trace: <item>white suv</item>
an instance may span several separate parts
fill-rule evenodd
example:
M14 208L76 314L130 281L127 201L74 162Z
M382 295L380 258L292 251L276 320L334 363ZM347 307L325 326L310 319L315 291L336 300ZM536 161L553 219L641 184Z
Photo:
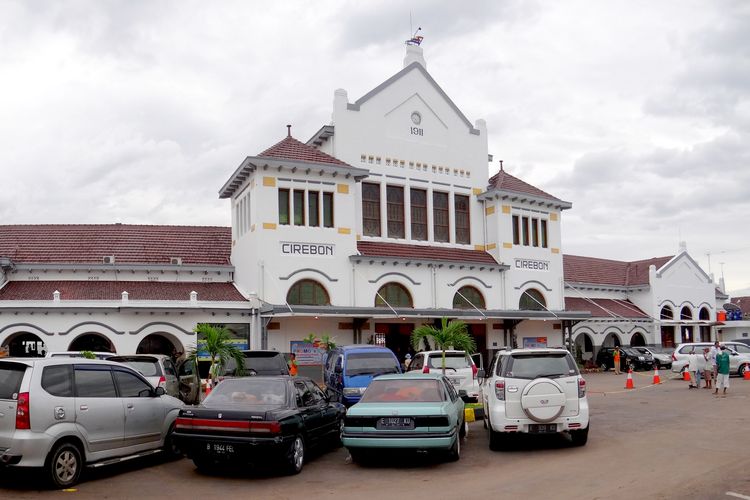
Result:
M474 361L465 351L447 350L445 353L445 364L446 370L445 375L453 385L457 391L466 391L466 399L474 401L479 401L480 388L477 378L478 369ZM442 371L442 351L423 351L416 354L410 363L407 372L418 371L426 373Z
M489 445L492 450L502 449L505 437L510 433L546 434L568 432L574 446L583 446L587 443L589 428L589 409L586 393L586 382L580 374L574 360L568 351L563 349L516 349L497 352L482 385L485 424L489 430Z

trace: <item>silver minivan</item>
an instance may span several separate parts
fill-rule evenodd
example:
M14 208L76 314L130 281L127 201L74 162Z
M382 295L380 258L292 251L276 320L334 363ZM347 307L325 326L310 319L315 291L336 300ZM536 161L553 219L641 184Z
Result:
M155 388L140 374L128 366L109 361L62 357L58 358L0 358L0 466L42 468L47 482L55 488L67 488L77 483L85 466L95 467L163 451L173 454L177 452L171 444L172 427L182 404L178 399L165 395L162 388Z

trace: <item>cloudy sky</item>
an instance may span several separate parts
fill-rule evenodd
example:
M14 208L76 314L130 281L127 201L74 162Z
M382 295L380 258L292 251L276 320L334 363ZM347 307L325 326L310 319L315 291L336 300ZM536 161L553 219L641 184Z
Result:
M229 225L229 204L216 193L244 156L256 154L283 137L290 122L296 137L305 140L330 119L334 88L346 88L352 101L401 69L411 12L414 28L422 26L428 70L472 122L481 117L488 122L490 151L511 173L574 204L563 218L564 253L628 260L675 254L681 239L706 271L725 275L728 290L750 294L750 50L750 2L726 0L518 1L305 1L261 2L239 1L5 1L0 1L0 223L128 223Z

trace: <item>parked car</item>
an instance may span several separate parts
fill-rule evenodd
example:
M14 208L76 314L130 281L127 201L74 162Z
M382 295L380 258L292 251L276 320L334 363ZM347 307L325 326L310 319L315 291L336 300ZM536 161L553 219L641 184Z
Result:
M289 375L289 369L285 357L281 352L270 350L243 350L242 353L245 359L245 376L264 375L269 375L273 376L282 375ZM233 377L237 376L236 371L237 366L234 359L232 358L226 361L223 373L219 378L221 380L225 378Z
M465 391L466 395L465 398L474 402L479 401L479 385L477 379L478 368L472 358L464 351L449 350L445 352L446 371L445 375L458 391ZM421 371L425 373L437 372L442 374L442 351L424 351L415 354L410 363L407 371Z
M363 461L371 451L381 449L403 449L444 452L451 461L460 459L461 438L467 433L464 418L464 403L452 383L439 373L428 373L412 372L408 374L384 375L372 381L359 402L348 409L344 423L343 444L349 451L353 461Z
M586 444L590 427L589 422L589 408L586 392L586 381L580 374L574 359L566 349L536 348L501 351L496 354L485 379L484 369L479 372L482 382L485 423L489 431L489 447L494 450L501 449L509 433L537 434L568 433L574 446L582 446Z
M153 388L143 376L128 366L115 362L64 357L47 358L7 358L0 361L0 465L16 467L42 468L45 480L54 488L67 488L78 482L84 467L104 465L163 451L174 454L171 438L172 427L182 403L178 399L165 395L163 388Z
M673 348L653 347L633 347L634 350L644 355L651 355L653 359L658 365L659 369L666 369L671 368L672 360L671 354L674 350Z
M380 375L401 373L401 365L392 351L386 347L371 345L351 345L334 348L328 355L324 369L324 381L332 399L340 402L349 407L358 402L373 378Z
M56 357L79 358L83 358L84 356L82 351L55 351L53 352L47 352L45 356L47 358ZM116 355L115 353L107 352L92 352L96 359L107 359Z
M705 366L705 361L702 355L704 348L714 345L709 343L688 343L679 345L673 354L674 360L671 367L671 372L682 374L687 368L689 363L688 354L693 350L698 356L698 366L699 370L703 370ZM744 376L745 371L750 371L750 354L740 354L731 347L727 347L730 355L730 374L736 374L740 376Z
M650 354L644 354L637 351L634 348L620 347L620 369L625 372L630 368L635 371L640 370L649 370L653 369L654 359ZM614 347L602 347L597 355L596 362L599 367L605 371L614 368L614 359L613 357Z
M296 474L302 470L309 448L330 444L340 444L345 408L339 403L329 401L321 389L308 377L264 376L227 379L220 383L200 405L181 410L176 422L174 440L178 447L186 453L200 471L213 473L223 466L265 463L270 460L278 462L288 474Z
M180 398L179 383L175 366L170 357L165 355L151 354L146 355L142 354L138 355L120 356L113 356L108 360L123 363L138 371L155 387L162 387L168 395L175 397Z

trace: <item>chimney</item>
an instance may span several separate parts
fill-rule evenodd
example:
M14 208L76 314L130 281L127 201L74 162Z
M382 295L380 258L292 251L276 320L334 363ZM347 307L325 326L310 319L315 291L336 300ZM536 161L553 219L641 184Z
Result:
M404 59L404 68L415 62L419 63L426 70L426 62L423 56L423 50L420 46L416 45L412 45L406 44L406 55Z
M679 244L679 253L687 252L687 250L686 241L680 241Z

